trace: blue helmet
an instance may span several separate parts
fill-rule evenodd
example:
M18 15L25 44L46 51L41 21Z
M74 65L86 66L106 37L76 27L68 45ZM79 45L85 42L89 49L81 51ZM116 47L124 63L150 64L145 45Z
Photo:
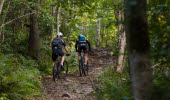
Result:
M86 41L86 40L85 36L81 34L81 35L78 36L78 40L81 41Z

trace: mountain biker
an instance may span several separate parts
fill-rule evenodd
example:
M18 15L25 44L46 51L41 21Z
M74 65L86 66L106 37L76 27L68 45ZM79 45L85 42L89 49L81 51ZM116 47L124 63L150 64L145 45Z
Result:
M87 65L88 57L88 51L91 51L91 47L89 42L84 35L79 35L75 45L76 52L78 52L78 59L80 63L81 57L81 51L83 50L85 57L85 64L84 62L85 66Z
M53 63L52 65L54 68L54 64L58 56L61 56L61 63L60 61L61 68L63 65L63 63L65 59L64 53L62 49L63 46L65 50L68 54L70 54L66 45L65 41L62 39L63 35L60 31L56 36L57 37L53 39L52 44L52 57Z

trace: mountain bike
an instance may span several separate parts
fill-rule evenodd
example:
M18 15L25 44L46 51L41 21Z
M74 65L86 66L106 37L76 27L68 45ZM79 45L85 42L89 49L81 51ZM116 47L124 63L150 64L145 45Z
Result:
M62 68L60 64L61 60L61 56L59 60L59 56L58 59L55 61L53 69L53 80L55 81L62 78L66 76L68 72L68 64L66 60L64 62ZM66 54L66 56L70 56L70 54Z
M79 66L80 76L87 76L88 74L88 61L86 66L85 67L84 62L85 62L84 53L82 51L81 55L81 59L79 63Z

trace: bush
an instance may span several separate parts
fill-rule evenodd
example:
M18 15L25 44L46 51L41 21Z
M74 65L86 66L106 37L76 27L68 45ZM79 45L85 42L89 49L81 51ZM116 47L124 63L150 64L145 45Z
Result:
M8 99L18 100L23 99L29 99L33 98L37 96L41 96L41 82L39 78L39 71L35 68L33 68L37 65L33 60L27 59L21 55L6 55L0 54L0 98L5 99L5 100Z
M98 83L100 84L98 84L94 85L96 93L95 94L98 100L132 100L132 97L130 93L130 83L129 78L127 73L120 73L114 72L112 71L113 67L110 67L106 68L104 72L100 74L99 75Z

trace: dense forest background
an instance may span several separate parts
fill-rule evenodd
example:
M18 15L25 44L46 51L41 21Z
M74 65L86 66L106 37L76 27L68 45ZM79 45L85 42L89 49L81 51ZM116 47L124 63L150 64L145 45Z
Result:
M74 49L74 45L78 35L81 34L85 35L91 44L93 48L111 48L114 50L109 54L117 57L116 66L108 66L98 77L99 84L95 85L96 94L94 94L98 99L105 100L133 100L131 99L140 100L170 100L170 42L168 42L170 37L170 0L91 0L0 0L0 99L5 100L33 99L37 97L42 97L42 83L41 78L46 75L50 75L52 66L51 53L51 40L55 37L58 32L62 32L66 41L68 47L71 52L71 56L68 61L73 70L76 64L77 56Z

